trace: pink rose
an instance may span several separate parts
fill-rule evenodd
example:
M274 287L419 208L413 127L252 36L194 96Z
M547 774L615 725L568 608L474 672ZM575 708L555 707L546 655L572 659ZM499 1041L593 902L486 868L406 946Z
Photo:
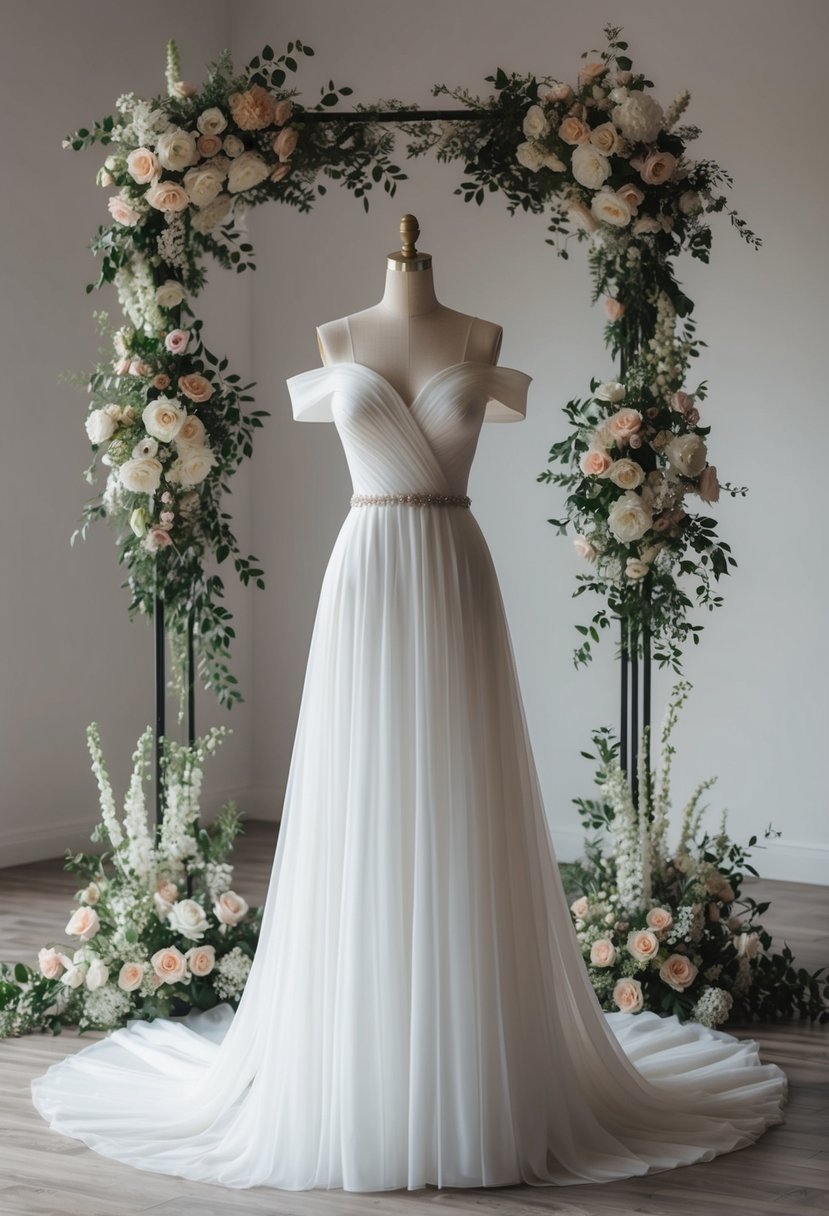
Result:
M663 963L659 971L660 979L676 991L682 991L692 984L698 973L698 969L694 963L684 955L678 954L671 954Z
M138 184L146 184L161 174L161 166L157 154L144 147L139 147L131 151L127 158L127 171Z
M601 938L592 943L590 954L590 960L592 965L599 967L605 967L610 966L616 961L616 949L612 942L606 938Z
M272 142L273 151L281 162L287 161L292 154L297 144L298 136L296 129L289 127L284 127L274 138Z
M684 415L694 404L694 397L683 391L676 391L671 398L671 406L674 411Z
M43 976L50 979L58 979L62 973L64 968L64 964L62 956L53 948L44 948L39 949L38 956L38 962L40 971Z
M140 220L140 213L125 200L117 195L109 198L107 203L109 212L115 222L125 226L133 226Z
M144 968L143 964L136 962L126 962L122 966L119 972L117 983L119 988L123 991L128 992L136 990L142 982L144 975Z
M717 471L715 466L707 465L700 476L697 486L697 492L702 501L710 503L717 502L719 499L720 488L717 476Z
M695 427L699 423L700 417L699 410L693 405L687 412L685 416L689 426Z
M189 332L181 329L176 329L168 333L165 337L165 347L171 354L180 355L186 351L190 338Z
M243 920L248 910L248 904L243 898L232 891L228 891L220 895L213 906L213 911L220 923L234 925Z
M100 921L96 910L88 906L83 906L74 912L65 928L65 933L69 936L78 936L81 940L88 941L100 930Z
M597 449L592 449L583 454L580 460L580 467L585 476L603 476L613 463L612 459L608 453Z
M607 420L607 425L615 438L622 443L626 442L632 434L641 429L642 417L639 411L626 407L619 410Z
M580 70L578 78L580 85L584 86L593 84L607 73L607 65L601 61L592 61L584 64Z
M152 550L169 546L173 543L171 537L166 529L157 526L152 528L148 531L146 539L147 543L146 547Z
M613 999L619 1010L624 1012L635 1013L639 1012L643 1006L643 995L640 981L630 978L619 979L613 990Z
M625 311L625 305L617 299L611 298L607 298L604 302L604 309L611 322L615 322L621 319Z
M215 948L210 945L199 945L188 950L185 957L192 975L199 977L207 976L215 967Z
M648 155L641 168L640 175L645 183L653 185L660 185L669 179L675 170L677 163L676 157L668 152L656 151Z
M213 395L213 388L210 382L203 376L196 372L179 378L178 383L179 390L192 401L198 403L207 401Z
M658 907L649 910L646 917L646 922L649 928L657 932L662 932L668 929L673 923L673 918L671 912L664 908Z
M190 204L189 196L181 184L168 180L156 180L149 188L144 196L149 204L156 209L166 213L173 213L185 210Z
M586 143L590 137L590 131L586 124L578 117L570 116L564 119L559 128L558 133L560 138L566 143L570 145L577 145Z
M625 200L630 208L632 213L635 213L639 206L644 200L644 193L637 187L631 183L627 183L617 190L617 194Z
M627 942L627 949L632 956L639 961L647 961L655 957L659 949L659 942L654 932L648 929L631 931L628 935Z
M162 983L173 984L190 980L185 956L175 947L167 947L159 950L152 955L150 961L156 975Z
M589 907L589 903L586 896L581 896L574 901L570 906L570 910L574 917L578 919L583 919L587 914Z

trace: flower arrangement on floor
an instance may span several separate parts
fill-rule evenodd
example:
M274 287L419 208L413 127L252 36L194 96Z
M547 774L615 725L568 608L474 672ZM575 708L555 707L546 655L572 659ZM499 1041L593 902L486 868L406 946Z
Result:
M257 943L261 913L232 889L233 868L228 858L242 824L234 803L227 802L208 829L198 825L203 763L229 731L217 726L189 747L165 739L163 755L164 814L160 826L150 829L144 791L153 734L149 726L137 743L122 816L118 816L95 722L86 731L100 798L101 818L91 837L105 846L103 853L67 853L65 867L84 881L64 930L75 945L52 944L39 950L37 966L0 964L0 1035L9 1036L47 1028L58 1034L64 1025L77 1025L80 1030L114 1028L133 1018L148 1019L210 1008L221 1002L239 1003Z
M829 976L796 968L789 946L774 954L771 937L759 920L771 905L740 897L744 871L757 875L747 859L758 838L753 835L745 849L727 836L725 811L716 834L701 831L702 797L715 779L702 781L681 812L679 837L673 848L667 843L671 795L672 733L690 685L680 680L674 687L662 731L660 773L647 771L642 760L646 753L644 740L640 752L640 810L636 809L610 733L604 728L593 735L599 763L596 779L602 800L575 800L585 826L599 832L587 844L584 861L562 865L564 880L575 897L570 910L593 986L604 1009L636 1012L645 1009L714 1027L729 1019L772 1018L798 1013L802 1017L829 1019ZM781 835L769 826L764 836Z

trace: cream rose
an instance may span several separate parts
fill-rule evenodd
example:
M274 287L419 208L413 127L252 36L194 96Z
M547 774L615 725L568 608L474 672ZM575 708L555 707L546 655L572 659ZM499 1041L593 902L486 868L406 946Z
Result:
M571 167L574 178L582 185L590 189L596 190L603 185L611 171L610 164L607 158L590 144L580 144L575 149L572 156Z
M568 204L568 212L570 220L578 227L585 231L590 232L596 231L597 223L590 210L581 200L571 200Z
M190 168L184 175L183 184L191 201L198 207L203 207L214 201L223 188L224 174L219 166L207 163Z
M156 147L157 155L162 166L166 169L173 172L181 172L198 160L198 154L195 138L192 133L179 128L173 128L159 136Z
M590 133L590 141L599 151L608 156L616 152L619 145L619 137L615 127L609 121L592 129Z
M641 982L631 978L623 978L616 983L612 994L614 1002L619 1010L630 1013L638 1013L643 1007L643 996Z
M291 127L284 127L274 138L272 142L272 148L281 163L289 159L296 147L298 139L298 133L296 129Z
M586 560L593 562L597 556L597 551L588 538L578 533L574 538L574 546L578 555Z
M600 383L595 392L595 397L600 400L615 404L622 400L626 394L626 387L623 383L614 381Z
M199 131L204 135L218 135L226 129L227 123L226 117L220 109L216 107L212 107L203 111L196 120L196 124Z
M87 417L85 421L85 428L90 442L97 446L109 440L117 429L117 423L105 409L94 409Z
M227 189L232 195L252 188L259 184L268 177L270 169L265 160L257 153L252 151L243 153L231 163L228 173Z
M626 561L625 572L625 576L632 581L637 581L645 577L649 572L649 568L647 564L638 559L630 558Z
M176 436L186 417L185 409L177 398L169 398L162 396L147 404L142 413L142 421L148 433L163 443L171 442Z
M167 918L167 924L170 929L193 941L200 941L203 937L209 923L204 910L198 902L190 898L174 902Z
M181 284L177 281L173 279L168 279L156 288L155 297L156 302L161 308L170 309L175 308L182 302L185 297L185 293Z
M190 201L187 193L181 185L175 182L158 180L151 185L145 196L148 203L157 210L168 213L173 213L185 210L189 205Z
M636 489L644 480L644 472L641 465L627 458L622 458L611 463L607 473L608 478L621 489L629 490Z
M532 142L526 141L519 144L516 148L516 158L519 164L536 173L542 166L543 161L541 149Z
M126 199L119 195L115 195L110 197L107 201L108 209L114 221L124 226L133 226L140 220L140 212L127 201Z
M99 886L96 882L91 882L80 892L79 899L84 903L90 905L97 903L100 900L101 890Z
M590 129L582 120L574 116L567 116L558 128L558 136L566 143L570 145L582 145L590 139Z
M701 211L703 206L701 197L695 190L687 190L681 195L678 201L678 207L680 212L684 215L689 216L697 214Z
M133 492L151 494L157 489L160 482L162 471L162 465L157 459L149 457L127 459L118 469L118 476L121 484L128 490Z
M648 215L644 215L636 219L632 229L633 235L649 235L661 231L661 225L656 217Z
M528 110L524 118L522 126L523 132L529 139L537 139L547 134L550 128L549 122L541 106L537 105L532 105Z
M40 973L45 977L49 979L56 979L60 977L64 969L64 957L54 948L50 948L42 947L38 953L38 962Z
M117 983L119 988L127 993L135 990L141 985L144 975L144 967L141 963L135 962L126 962L122 966L119 972Z
M661 907L657 907L649 910L646 916L646 922L649 928L657 932L661 932L667 930L673 923L673 917L670 911Z
M207 447L185 445L180 451L179 457L170 467L167 475L170 482L186 487L191 487L201 483L205 479L216 462L215 454Z
M707 449L703 440L695 434L676 435L665 445L664 452L672 467L687 477L697 477L705 467L707 459Z
M243 920L248 911L249 905L242 897L232 891L226 891L219 896L213 906L214 914L221 924L234 925Z
M166 947L157 951L152 955L150 960L156 976L164 983L172 984L189 981L190 977L185 956L175 947Z
M96 957L91 960L86 971L85 978L85 984L88 990L93 991L103 987L107 982L109 975L109 969L101 958Z
M100 930L100 924L98 913L92 908L87 905L77 909L70 918L64 930L68 936L76 936L85 941L89 940Z
M662 184L670 178L676 167L677 162L674 156L667 152L657 151L650 154L645 160L640 171L640 175L645 184L658 185Z
M222 193L214 201L197 211L191 218L191 227L196 231L203 234L211 231L221 222L225 219L231 210L232 200L229 195Z
M698 968L687 956L679 954L671 954L662 964L659 970L659 977L669 986L677 991L683 991L692 984L698 973Z
M648 531L653 521L652 512L635 491L627 491L615 502L608 515L608 526L615 537L623 543L630 543L639 539Z
M225 136L223 143L223 148L228 157L232 158L236 158L244 152L245 148L243 141L238 137L232 133Z
M630 223L632 216L631 210L624 198L614 192L603 190L594 195L591 205L591 210L597 219L614 227L625 227Z
M627 938L627 948L632 957L639 961L649 961L657 955L659 948L659 941L654 932L649 929L631 930Z
M601 938L592 943L590 953L590 961L592 965L599 967L607 967L612 965L616 961L617 953L615 946L608 938Z
M188 414L176 437L175 442L179 448L183 445L204 446L206 438L205 426L200 419L193 415Z
M200 945L187 950L185 957L192 976L202 977L208 975L215 967L215 948L211 945Z
M591 61L583 64L579 72L578 81L583 86L593 84L607 73L607 65L602 61Z

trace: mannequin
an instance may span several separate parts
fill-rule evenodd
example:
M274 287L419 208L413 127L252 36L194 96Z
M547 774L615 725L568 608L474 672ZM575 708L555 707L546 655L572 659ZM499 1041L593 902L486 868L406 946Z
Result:
M503 329L497 324L450 309L438 301L434 287L431 255L417 251L416 244L420 231L416 217L408 214L402 217L400 225L402 248L387 257L384 295L378 304L347 317L324 323L316 329L322 362L327 366L340 362L354 361L365 364L383 376L407 403L411 402L426 382L443 368L462 361L495 364L500 350Z

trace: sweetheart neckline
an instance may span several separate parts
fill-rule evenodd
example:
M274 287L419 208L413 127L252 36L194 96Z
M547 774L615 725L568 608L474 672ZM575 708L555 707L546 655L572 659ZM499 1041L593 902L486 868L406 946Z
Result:
M339 367L346 366L357 367L372 374L391 390L410 414L419 403L421 398L427 389L441 376L450 371L469 366L475 366L489 369L510 370L502 368L501 365L488 363L478 360L464 360L444 366L427 379L415 395L411 402L408 402L383 374L368 365L355 360L341 360L334 363L325 365L321 368L313 370L333 370Z

